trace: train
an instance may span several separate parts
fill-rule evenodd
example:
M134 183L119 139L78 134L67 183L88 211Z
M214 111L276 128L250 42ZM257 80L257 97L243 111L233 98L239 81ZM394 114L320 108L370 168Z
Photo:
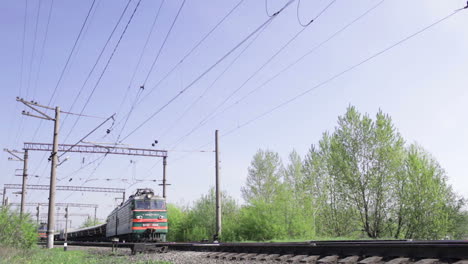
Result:
M67 234L62 232L54 236L56 240L85 241L116 241L141 242L166 242L166 238L168 231L168 223L166 203L165 199L159 196L154 195L154 191L149 188L139 189L124 202L119 206L113 210L107 218L104 224L67 231Z
M47 238L47 224L42 222L39 224L38 231L38 236L39 240L46 240Z

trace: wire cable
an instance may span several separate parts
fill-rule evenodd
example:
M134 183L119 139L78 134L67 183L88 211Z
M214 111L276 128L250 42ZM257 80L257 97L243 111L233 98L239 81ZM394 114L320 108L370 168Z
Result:
M262 29L252 40L252 41L247 44L239 53L227 66L214 80L202 93L197 99L193 101L177 119L161 134L160 138L163 138L168 132L174 128L177 123L181 121L184 116L197 104L218 81L237 61L244 53L258 38L268 27L271 23L270 23L263 27Z
M139 0L132 13L124 29L121 34L119 39L114 48L108 60L99 77L92 90L87 99L80 112L81 116L89 103L105 73L112 60L113 57L120 44L122 39L126 32L139 6L140 6L141 0ZM78 117L75 121L69 133L67 134L66 139L70 136L77 124L80 119L80 117Z
M186 0L183 0L183 1L180 7L179 8L177 13L166 35L162 44L159 49L153 62L142 85L144 87L150 76L158 60L161 53L164 48L167 41L180 14L185 4Z
M132 0L128 0L128 1L125 7L121 13L117 22L114 26L99 54L87 76L80 89L77 95L75 96L71 106L70 105L69 112L71 112L72 111L77 101L80 97L84 89L92 75L100 60L110 41L114 35L115 32L118 27ZM67 117L66 116L62 123L62 124L61 128L65 122ZM65 141L68 139L68 135L65 140Z
M54 0L51 0L51 3L49 9L48 16L46 24L46 27L43 40L42 42L41 49L39 57L38 68L36 75L35 82L34 86L33 91L32 99L34 99L36 94L38 82L41 71L43 59L44 52L48 35L49 28L52 12L53 10Z
M229 106L225 108L221 111L212 116L211 118L204 122L201 126L203 126L214 119L240 103L240 102L244 100L254 93L274 80L298 63L304 59L308 56L316 52L317 50L340 34L373 11L382 4L386 0L382 0L376 4L359 16L334 33L329 37L315 46L310 50L306 53L282 69L277 73L258 86Z
M202 43L221 25L244 1L245 0L241 0L214 26L208 33L207 33L193 46L189 52L185 54L183 58L162 77L149 91L145 97L140 100L138 104L140 104L154 92L164 80L165 80L184 62Z
M119 113L123 105L127 98L128 93L133 85L133 82L135 78L137 72L139 68L143 58L143 56L147 48L149 41L151 38L156 27L156 23L159 17L160 12L165 0L162 0L157 10L156 15L152 23L149 34L147 36L146 40L139 57L137 64L134 69L130 80L123 98L120 104L116 113Z
M424 32L433 27L448 19L456 14L462 10L457 10L452 13L428 25L412 34L383 49L361 61L355 64L336 74L324 81L300 93L276 106L253 118L239 125L225 133L223 136L226 136L241 128L250 124L260 119L281 108L293 102L302 97L334 80L347 73L355 69L400 45Z
M36 20L34 33L33 37L33 41L32 43L33 45L31 53L30 65L29 66L28 79L26 95L26 97L28 97L30 88L31 79L32 71L32 66L34 61L36 46L38 23L39 24L40 11L42 4L42 0L39 0L39 2L36 15Z
M268 19L252 32L239 43L236 45L229 51L208 68L200 75L196 78L167 102L152 114L133 130L126 136L121 140L123 141L135 133L139 129L147 123L152 119L159 113L169 105L201 79L221 62L225 59L232 53L236 50L249 39L274 19L277 15L276 15ZM277 14L286 8L296 0L290 0Z
M212 119L214 114L239 91L248 83L260 72L268 65L282 52L295 40L308 28L304 27L299 31L282 46L271 56L256 70L237 88L226 97L222 102L217 105L213 111L212 111L190 131L185 135L179 138L172 146L173 148L177 146L183 139L189 136L198 129L202 127L205 123ZM332 0L330 4L325 7L312 21L316 21L325 11L329 9L336 0Z

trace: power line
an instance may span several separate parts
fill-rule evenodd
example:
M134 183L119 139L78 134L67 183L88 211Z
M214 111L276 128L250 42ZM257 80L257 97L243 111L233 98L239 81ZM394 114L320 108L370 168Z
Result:
M212 115L216 113L216 112L251 80L269 64L282 52L298 37L308 28L304 27L299 31L282 46L271 56L256 70L237 88L226 97L221 103L217 105L213 111L212 111L190 131L185 135L179 138L173 145L173 148L185 138L189 136L199 128L203 126L207 121L211 120L210 116L213 117ZM330 8L332 4L336 2L335 0L328 5L323 9L321 11L312 21L316 21L324 12Z
M199 97L190 104L180 116L164 131L163 132L160 137L164 137L169 131L173 129L178 122L197 104L218 81L234 64L244 53L258 38L265 30L272 23L269 23L259 31L259 32L238 54L227 66L214 80L210 85L206 87L206 88Z
M36 75L35 82L33 90L33 95L32 97L34 100L39 78L41 70L46 42L48 35L49 28L51 17L52 12L53 8L54 0L51 0L51 3L49 9L48 16L46 24L46 27L42 44L39 58L37 74Z
M278 105L251 119L247 121L242 124L237 126L226 133L222 136L226 136L243 127L248 125L281 108L317 89L332 81L349 72L374 59L379 56L387 52L409 40L415 37L431 28L446 20L453 16L463 9L459 9L448 15L436 21L425 27L406 37L387 47L359 62L336 74L324 81L302 92Z
M158 86L165 80L195 51L213 32L239 7L243 2L245 0L241 0L219 21L216 24L212 29L208 32L192 47L188 53L186 53L182 59L157 82L148 93L139 103L140 104L146 99L144 98L148 98L151 93L155 91Z
M23 26L22 49L21 62L20 77L19 96L21 96L22 89L23 83L23 76L24 62L25 44L26 32L27 18L28 4L28 0L25 0L24 23Z
M28 79L26 95L27 98L29 94L31 76L32 72L32 65L33 65L36 46L37 32L39 21L41 5L42 5L42 0L39 0L39 2L36 15L36 19L34 35L33 40L33 45L31 53L30 65L29 66Z
M128 28L141 2L141 0L139 0L134 9L124 29L121 34L119 39L114 48L108 60L99 77L93 88L79 114L83 114L83 113L90 101L102 79L102 78L106 71L115 53L118 48L120 43ZM66 138L68 138L77 124L80 119L81 118L77 118L74 123L69 133L67 134Z
M62 70L58 80L54 89L51 97L47 105L50 105L55 95L63 77L66 69L74 52L78 42L81 36L87 22L95 4L96 0L94 0L89 8L86 16L85 19L82 24L78 35L74 43L71 51L68 56L65 64Z
M81 95L84 90L84 89L96 67L115 32L122 19L128 8L132 0L128 0L128 1L124 9L120 15L118 20L116 24L114 25L113 29L107 39L105 44L102 48L93 66L89 72L78 93L75 97L73 101L69 111L71 112L73 109L78 99ZM62 123L62 127L65 122L67 117L66 116L64 120ZM66 140L70 134L68 134L65 140L66 142Z
M88 10L86 17L81 26L79 33L74 42L72 49L69 54L67 58L66 62L61 72L58 80L51 96L47 105L51 105L52 102L60 84L62 80L66 70L71 60L73 54L77 46L79 40L81 36L89 18L95 4L96 0L93 0L92 4L91 5ZM33 135L32 142L35 138L42 124L42 120L41 120Z
M147 46L156 27L156 23L159 17L160 12L165 0L162 0L156 12L156 15L151 25L149 34L147 36L146 40L139 57L137 64L134 69L130 80L123 98L116 112L119 113L127 97L129 91L133 84L134 79L142 61L143 56L147 48Z
M161 53L166 43L179 16L185 4L186 0L183 0L183 1L168 31L162 44L159 49L155 58L152 64L142 85L144 87L148 79L152 72L155 65L158 60Z
M144 125L152 119L159 113L178 98L180 96L202 78L209 72L225 59L238 48L270 22L278 16L276 15L267 20L252 32L240 42L208 68L200 75L168 101L133 130L125 137L121 140L123 141L133 134ZM290 0L277 14L286 8L296 0Z

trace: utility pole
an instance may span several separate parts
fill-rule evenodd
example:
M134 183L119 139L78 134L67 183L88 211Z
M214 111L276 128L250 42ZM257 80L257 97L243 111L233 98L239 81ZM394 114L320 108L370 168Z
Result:
M24 212L25 208L26 190L27 181L28 173L27 175L28 165L28 150L25 150L24 152L23 165L23 171L22 190L21 199L20 216L22 216Z
M94 222L96 225L97 221L97 207L93 208L95 209L94 212Z
M163 157L163 184L162 182L163 188L163 198L166 198L166 169L167 161L167 157Z
M65 209L65 229L64 238L66 242L67 240L68 226L68 222L69 210L68 205Z
M27 179L28 173L27 175L28 152L26 149L25 152L20 152L16 150L3 149L15 158L9 157L8 159L12 161L22 161L23 163L23 174L19 176L23 176L22 185L21 199L20 216L24 215L23 214L25 209L24 203L25 205L26 193ZM24 154L23 158L15 154Z
M37 224L41 224L39 223L40 219L39 221L40 213L40 205L38 204L36 208L37 212L36 216L37 218Z
M53 145L53 149L51 155L51 172L50 183L49 198L48 219L47 242L47 248L52 249L54 246L54 225L55 221L54 214L55 209L56 179L56 172L58 144L59 122L60 112L60 108L56 106L55 111L54 128Z
M216 195L216 230L214 240L219 240L220 237L222 232L221 208L221 199L220 190L219 159L219 154L218 133L219 135L218 130L216 130L215 133L215 171L216 181L215 185L216 191L215 189Z

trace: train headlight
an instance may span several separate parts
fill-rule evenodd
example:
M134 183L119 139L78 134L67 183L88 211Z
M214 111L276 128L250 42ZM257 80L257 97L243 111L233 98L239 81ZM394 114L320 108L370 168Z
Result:
M161 215L157 218L159 219L163 219L163 216Z
M153 193L148 193L147 195L146 193L146 198L149 199L151 199L153 197Z
M136 216L137 219L141 219L144 218L140 215Z

